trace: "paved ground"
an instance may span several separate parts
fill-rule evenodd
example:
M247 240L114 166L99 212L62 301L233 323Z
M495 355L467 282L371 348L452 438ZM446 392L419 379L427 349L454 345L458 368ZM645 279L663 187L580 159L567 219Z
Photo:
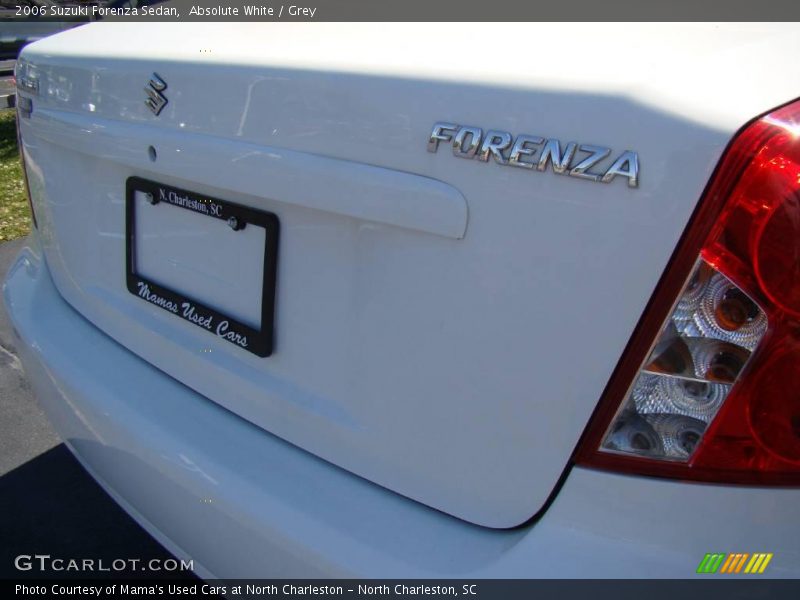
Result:
M21 577L40 577L40 573L15 571L13 558L21 554L48 554L54 557L103 559L107 565L117 558L162 559L171 556L122 511L86 473L60 441L35 402L16 353L16 341L4 308L0 306L0 578ZM0 281L4 280L6 274L23 241L0 243ZM48 575L79 577L81 573L52 573ZM117 574L136 578L147 574L140 572Z

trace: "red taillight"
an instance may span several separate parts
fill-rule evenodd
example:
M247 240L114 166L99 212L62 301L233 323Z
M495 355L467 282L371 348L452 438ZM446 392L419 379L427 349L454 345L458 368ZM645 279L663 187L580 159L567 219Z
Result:
M574 457L578 464L627 472L720 482L800 484L800 100L754 121L737 135L727 150L608 387Z

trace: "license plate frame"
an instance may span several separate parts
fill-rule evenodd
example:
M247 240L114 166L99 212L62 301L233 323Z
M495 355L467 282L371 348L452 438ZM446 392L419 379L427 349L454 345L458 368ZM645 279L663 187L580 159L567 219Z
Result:
M272 213L169 185L134 176L126 179L126 284L128 291L141 299L207 331L212 334L242 349L261 357L272 355L274 342L274 322L278 243L280 226L278 216ZM156 204L164 202L176 207L230 223L233 218L238 228L254 225L264 228L266 233L263 263L263 277L260 327L257 329L206 304L202 301L158 283L137 272L136 265L136 192L151 194ZM185 303L195 309L193 314L199 313L210 316L211 320L202 324L184 315Z

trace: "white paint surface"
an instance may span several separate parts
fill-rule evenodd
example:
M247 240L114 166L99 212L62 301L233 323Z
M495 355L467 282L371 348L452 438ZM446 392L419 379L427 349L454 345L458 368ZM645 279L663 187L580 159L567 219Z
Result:
M800 95L800 74L785 66L800 50L796 25L317 24L149 25L147 45L137 25L97 23L27 46L22 56L39 70L41 91L31 119L22 120L22 134L47 266L61 295L96 326L160 370L263 429L386 488L468 521L494 527L516 526L541 509L562 472L724 148L738 129L753 117ZM220 341L204 354L206 332L130 295L124 284L124 182L132 174L272 212L280 217L275 353L264 360ZM641 187L631 190L620 177L609 185L455 158L445 145L434 155L425 150L432 124L440 120L637 151L641 161ZM142 88L155 70L167 83L168 105L157 118L145 107ZM501 39L494 47L454 40ZM421 189L421 201L404 203L410 189ZM397 173L435 184L413 187ZM159 152L155 164L146 155L151 143ZM216 39L208 57L196 49Z

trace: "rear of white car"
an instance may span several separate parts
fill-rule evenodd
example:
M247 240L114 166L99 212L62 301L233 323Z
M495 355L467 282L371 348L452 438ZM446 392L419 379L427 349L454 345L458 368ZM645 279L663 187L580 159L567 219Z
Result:
M105 488L168 548L216 577L451 577L692 576L706 553L773 554L764 575L797 576L798 439L796 401L780 390L794 389L796 284L797 104L800 76L776 59L800 51L795 26L610 26L458 25L465 39L508 40L560 48L557 61L512 52L501 60L481 45L467 44L456 53L436 25L215 26L148 26L145 46L140 26L97 23L26 47L17 67L22 147L37 229L7 279L4 293L33 388L68 446Z

